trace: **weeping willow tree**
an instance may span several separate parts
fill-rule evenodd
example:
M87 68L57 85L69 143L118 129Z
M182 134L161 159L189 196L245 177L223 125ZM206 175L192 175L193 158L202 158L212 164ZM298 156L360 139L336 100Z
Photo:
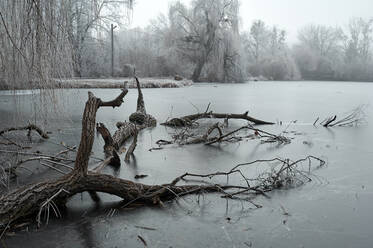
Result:
M191 78L195 81L206 81L233 82L242 81L240 52L241 46L239 32L239 0L193 0L190 7L188 7L180 2L176 2L170 6L169 13L169 31L173 39L173 43L179 56L193 66Z
M59 86L56 79L75 76L80 69L83 48L85 40L89 37L100 38L101 33L105 32L105 28L113 22L118 23L130 17L134 0L112 1L106 0L3 0L0 3L0 89L14 90L19 89L38 89L37 102L33 101L35 114L46 112L40 111L40 107L55 106L56 102L55 92L50 90ZM49 104L51 100L53 104Z
M0 66L2 81L2 88L14 89L23 88L38 88L43 89L48 87L50 82L50 78L58 76L71 76L71 57L65 54L71 54L71 48L65 28L68 23L68 15L66 15L66 9L61 1L21 0L9 1L5 0L0 2L0 15L1 19L0 32L1 41L0 54Z
M85 39L92 36L100 38L102 32L104 32L108 23L118 23L131 15L128 11L132 9L133 0L118 1L96 0L67 0L63 1L53 0L2 0L0 4L0 76L2 88L14 89L21 88L37 88L41 89L50 88L51 78L66 77L72 77L74 70L78 65Z

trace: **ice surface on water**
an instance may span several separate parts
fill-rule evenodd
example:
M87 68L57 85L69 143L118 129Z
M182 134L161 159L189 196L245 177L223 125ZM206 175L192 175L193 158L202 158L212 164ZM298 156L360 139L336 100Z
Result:
M238 163L277 157L297 159L309 155L320 156L329 162L326 168L315 171L314 181L298 189L274 192L269 199L259 197L253 200L264 208L252 211L253 205L237 201L227 201L215 195L207 195L203 197L191 196L181 199L176 203L166 204L165 208L142 208L117 212L111 217L110 204L118 199L108 195L101 195L107 207L96 208L86 194L77 196L70 201L68 215L64 220L55 220L48 226L30 234L21 233L7 241L10 247L16 247L27 242L28 247L48 247L52 244L57 244L61 247L141 247L142 243L138 241L137 235L141 235L151 247L246 247L245 242L255 247L371 247L372 242L373 216L370 209L373 204L373 175L371 142L373 138L373 109L372 100L373 84L363 83L315 82L257 82L246 84L198 84L192 87L171 89L143 89L147 109L160 123L171 117L195 113L196 108L203 112L210 101L212 110L219 112L242 113L248 110L251 116L284 124L259 127L274 133L280 133L286 130L293 139L291 144L286 146L262 145L256 140L215 147L200 145L184 147L172 147L158 151L148 152L158 139L167 139L170 129L162 126L143 131L139 136L136 152L136 162L124 163L118 173L121 177L131 179L137 174L150 175L140 181L147 184L166 183L186 171L200 173L228 170ZM76 145L80 140L81 117L88 90L66 90L64 95L67 107L72 116L70 122L55 121L53 128L53 141ZM311 126L317 117L322 119L335 114L339 116L362 104L366 104L367 124L360 127L345 127L327 128ZM135 109L137 92L131 89L120 109L100 109L97 115L97 121L104 122L113 133L116 121L127 119ZM119 90L96 89L93 93L106 101L118 94ZM102 156L103 140L97 137L93 149L96 156ZM259 172L261 167L253 166L249 174ZM157 230L145 230L135 226L151 227ZM47 149L50 143L41 144L40 149ZM239 127L242 122L230 122ZM285 216L283 208L290 214ZM106 173L113 173L108 168Z

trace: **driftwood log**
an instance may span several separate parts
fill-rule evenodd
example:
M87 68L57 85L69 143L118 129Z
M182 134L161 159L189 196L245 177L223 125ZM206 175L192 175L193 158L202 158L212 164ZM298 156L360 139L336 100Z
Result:
M208 118L223 119L239 119L246 120L254 124L259 125L271 125L275 123L271 122L270 122L257 119L252 117L248 115L248 112L241 114L216 113L215 113L211 111L209 112L201 113L190 115L185 116L178 118L174 118L166 122L160 124L162 125L176 127L182 127L191 126L196 120Z

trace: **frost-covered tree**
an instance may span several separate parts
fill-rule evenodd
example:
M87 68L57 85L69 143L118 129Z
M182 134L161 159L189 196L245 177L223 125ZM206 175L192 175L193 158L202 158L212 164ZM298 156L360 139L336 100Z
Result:
M338 27L331 27L319 25L309 25L299 31L299 42L294 46L293 53L302 74L303 78L315 80L339 80L362 81L373 81L373 74L370 69L373 65L372 60L372 53L371 49L373 34L373 19L365 20L361 18L353 18L349 23L345 29Z
M257 19L251 26L249 32L243 34L242 38L245 45L245 51L247 56L248 72L251 76L258 77L262 76L269 79L276 80L288 80L299 79L300 75L298 69L286 43L286 34L285 30L282 30L275 26L273 27L267 27L263 21Z
M269 32L263 21L260 20L254 21L250 29L249 36L248 34L246 46L249 55L256 64L258 64L264 55L265 52L269 43Z
M108 37L109 39L110 25L114 23L118 26L121 22L122 18L126 17L126 15L122 13L122 7L132 8L133 0L124 0L120 1L116 0L68 0L63 3L69 10L68 22L67 30L70 42L73 48L74 74L79 77L82 76L83 64L92 63L91 61L86 61L86 55L89 55L90 51L86 49L86 45L92 48L92 44L96 43L98 51L103 49L103 40Z
M373 80L373 73L370 71L373 65L372 56L373 26L373 19L367 20L360 18L354 18L350 20L348 27L346 31L347 35L346 35L344 51L344 58L343 77L348 80L359 80L357 81L366 80L370 81Z
M227 69L227 62L236 56L232 50L233 42L224 41L224 39L238 39L238 1L234 0L196 0L191 3L190 9L180 2L177 2L170 6L169 14L170 28L174 43L180 56L194 66L191 78L195 81L200 81L202 72L207 78L210 73L206 65L215 62L214 59L219 59L219 61L223 61L223 65L214 69L221 69L223 76L215 77L219 81L224 81L224 70ZM229 43L229 47L223 45Z
M294 55L298 63L300 71L305 79L326 79L331 80L339 77L339 71L342 61L342 54L343 44L345 37L342 29L338 27L330 27L319 25L308 25L299 31L298 36L299 42L295 47L294 51L295 51ZM308 58L304 56L308 54ZM310 57L309 61L306 60Z
M67 33L65 28L68 22L67 11L62 1L44 1L40 0L26 1L16 1L4 0L0 2L0 75L3 87L11 88L30 87L34 87L43 88L48 87L50 77L66 76L71 75L71 67L72 63L71 58L65 54L71 54L72 48L70 45Z

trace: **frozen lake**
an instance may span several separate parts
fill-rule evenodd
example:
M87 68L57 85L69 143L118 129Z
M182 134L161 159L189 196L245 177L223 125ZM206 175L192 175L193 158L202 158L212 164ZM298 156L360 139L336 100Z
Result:
M135 151L136 160L128 164L122 163L120 170L115 172L120 177L134 180L134 175L145 174L150 176L138 181L148 184L168 183L174 178L186 172L197 173L208 173L228 170L239 163L276 157L298 159L312 154L327 161L327 166L314 172L313 181L299 188L272 192L269 199L260 196L252 200L264 207L256 210L250 203L222 199L219 195L189 196L167 204L164 208L150 207L112 211L111 205L118 201L117 197L101 194L103 202L100 206L93 204L88 195L84 194L74 197L68 204L67 216L62 219L54 219L46 226L26 232L20 232L5 240L2 247L144 247L137 237L142 236L150 247L372 247L373 216L371 212L373 204L373 152L371 145L373 138L373 84L345 82L252 82L245 84L196 84L192 87L164 89L143 89L147 112L155 117L159 123L169 118L205 111L207 104L211 103L210 110L221 113L242 113L246 111L253 117L282 124L259 127L264 130L279 134L285 130L292 139L291 144L278 147L273 144L260 144L259 139L217 146L194 145L181 147L171 146L159 151L149 151L158 139L170 139L169 133L172 129L161 126L145 130L139 134L138 145ZM51 116L46 124L47 129L53 132L51 140L38 143L38 150L57 152L62 149L53 143L63 142L71 146L78 145L80 137L81 118L88 90L65 89L62 93L56 90L56 97L64 103L55 111L63 110L69 118L61 120ZM18 93L15 97L5 92L0 92L0 102L1 126L7 126L19 118L33 119L30 101L39 101L39 95ZM318 116L322 119L334 115L342 116L362 104L366 105L366 124L356 127L340 127L326 128L312 125ZM99 109L96 122L102 122L114 133L116 121L125 121L136 108L137 90L130 90L122 107L115 109ZM38 172L31 175L25 171L19 183L38 181L57 174L41 167ZM110 100L119 94L119 89L93 89L94 94L104 100ZM97 137L93 148L94 156L103 157L103 142L101 137ZM238 127L245 122L232 121L230 125ZM255 165L248 174L260 169ZM104 173L114 173L108 167ZM16 100L18 108L13 108ZM284 216L284 208L289 214ZM152 227L147 229L138 227Z

